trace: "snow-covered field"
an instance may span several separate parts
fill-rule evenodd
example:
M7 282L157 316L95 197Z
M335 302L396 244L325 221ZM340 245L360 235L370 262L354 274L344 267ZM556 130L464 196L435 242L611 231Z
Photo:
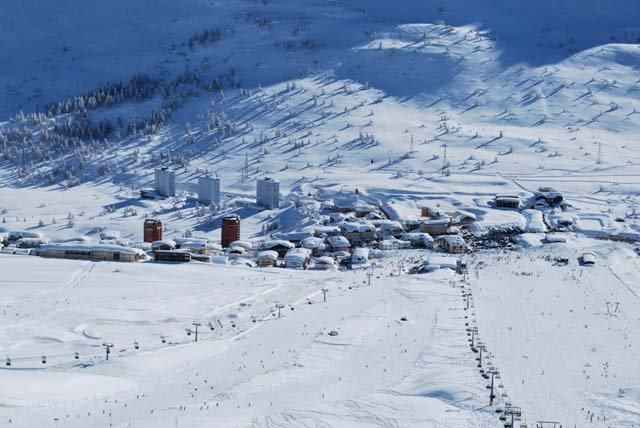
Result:
M519 229L514 250L485 250L462 256L469 268L466 276L446 271L414 276L405 273L427 250L389 252L371 271L298 271L196 263L180 265L70 261L0 253L0 426L157 427L198 426L287 427L488 427L502 424L494 410L510 403L523 409L521 425L554 420L566 426L640 427L640 311L639 262L633 246L614 239L640 237L640 9L635 0L446 1L282 0L177 1L161 0L95 2L18 0L3 5L0 21L0 235L17 230L39 231L56 243L82 238L97 243L102 230L117 230L124 242L140 243L144 218L162 219L165 238L198 237L219 241L221 217L232 212L242 217L242 239L267 239L271 233L310 230L320 222L318 212L299 202L307 196L322 201L354 193L393 220L416 220L423 205L477 217L469 232L479 239L493 232ZM552 186L564 195L565 206L545 210L528 203L521 211L495 208L494 195L516 195L527 202L541 186ZM139 188L152 186L154 168L167 165L177 169L177 197L161 200L140 200ZM488 380L482 377L466 332L475 326L489 356L482 369L498 368L497 405L489 407ZM254 204L256 179L268 175L281 181L282 208L264 211ZM206 171L219 174L223 195L220 207L204 207L196 203L197 177ZM595 266L580 266L577 259L586 251L594 252ZM559 229L566 243L548 243L546 232ZM184 330L202 322L197 343ZM107 362L103 343L115 344ZM472 293L469 311L462 294Z
M343 273L294 272L285 270L256 270L208 265L177 266L56 261L5 255L0 261L3 267L3 295L1 346L4 354L10 355L12 366L0 371L4 423L13 426L48 426L58 417L60 426L150 426L330 426L428 426L437 424L492 426L497 416L483 408L489 400L466 341L463 304L459 289L445 277L429 281L413 277L390 277L388 272L377 270L368 287L365 272ZM195 321L202 323L197 343L183 331ZM115 344L109 361L104 361L103 341ZM284 305L279 319L276 304ZM328 290L325 304L321 288Z

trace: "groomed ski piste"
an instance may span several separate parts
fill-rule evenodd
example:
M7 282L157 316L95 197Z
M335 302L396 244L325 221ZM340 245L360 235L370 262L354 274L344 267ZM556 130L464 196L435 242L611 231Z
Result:
M142 240L142 224L147 217L162 220L165 239L200 238L219 250L221 218L231 213L241 217L241 238L254 244L359 219L324 211L323 204L343 199L366 203L386 220L407 225L425 220L420 208L469 215L473 223L453 227L470 243L465 254L443 254L444 247L372 250L371 260L358 269L345 264L329 271L255 267L255 254L229 258L228 264L88 261L45 258L11 244L0 252L0 426L15 427L502 427L640 427L640 219L637 209L640 182L640 9L635 1L402 1L177 1L162 0L93 2L20 0L3 6L0 22L0 238L16 231L38 232L55 244L98 244L104 232L114 232L118 243L136 248ZM153 186L154 170L164 165L176 171L176 197L143 199L139 190ZM256 179L267 176L280 180L281 208L266 210L255 203ZM197 177L210 172L221 178L222 201L215 207L197 203ZM516 196L522 202L518 209L496 207L496 195ZM562 204L539 202L544 192L561 194Z

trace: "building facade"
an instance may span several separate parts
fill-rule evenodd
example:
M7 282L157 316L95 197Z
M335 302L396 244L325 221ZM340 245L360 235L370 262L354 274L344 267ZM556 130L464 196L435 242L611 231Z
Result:
M146 219L144 223L144 242L151 243L155 241L162 241L162 221L155 219Z
M239 216L235 215L230 215L224 217L222 221L221 240L221 244L223 248L228 248L232 242L238 241L240 238L240 220Z
M157 168L155 171L155 190L160 196L167 197L171 197L175 196L175 171L165 167L162 168Z
M198 201L203 204L208 205L218 205L220 202L220 179L217 177L206 176L202 176L198 178Z
M267 209L274 209L279 208L280 196L280 182L268 177L263 179L258 179L257 183L256 198L257 204Z

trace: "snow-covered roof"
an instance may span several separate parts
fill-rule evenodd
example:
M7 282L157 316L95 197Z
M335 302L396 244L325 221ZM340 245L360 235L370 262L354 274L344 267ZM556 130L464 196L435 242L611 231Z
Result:
M426 225L435 226L445 225L449 224L451 220L448 216L444 218L432 219L427 219L422 222Z
M340 228L344 231L348 233L361 232L359 233L368 232L375 232L376 228L371 222L365 221L360 222L345 222L340 224Z
M462 246L466 245L466 243L464 239L461 235L441 235L436 238L437 241L443 240L447 242L449 244L447 245L456 246Z
M340 231L340 228L337 226L316 226L314 229L315 233L320 234L325 234L323 233L329 234L336 233Z
M562 243L566 242L566 236L562 234L556 233L549 233L551 234L546 234L545 238L546 242L551 243Z
M210 244L205 240L191 240L189 241L183 241L179 244L181 248L190 249L205 249L210 247Z
M42 232L38 231L28 231L18 230L16 231L10 231L7 236L8 241L9 240L17 240L23 238L41 238L45 235Z
M289 264L293 261L303 262L309 259L311 253L309 249L303 248L293 248L286 252L285 259L285 264Z
M433 237L429 234L428 233L416 232L410 232L408 233L404 233L403 235L403 239L413 242L432 242L434 241Z
M212 257L212 263L217 264L225 264L225 266L228 262L228 257L220 255L217 255Z
M383 220L385 221L380 222L380 226L381 230L385 231L398 230L405 230L399 221L389 220Z
M176 242L170 239L164 239L166 240L161 240L155 241L151 243L152 248L157 248L165 246L171 247L175 247L176 246Z
M327 239L327 241L333 248L337 248L346 247L350 248L351 246L348 240L343 236L332 236Z
M515 202L520 202L520 200L519 196L515 195L510 195L500 194L495 196L495 200L501 200Z
M453 215L457 218L460 219L465 218L470 219L474 221L478 218L477 217L474 213L464 210L456 210Z
M324 256L316 258L315 257L314 262L317 264L323 264L332 266L335 265L335 260L331 257L327 256Z
M106 230L100 233L100 235L101 239L110 240L116 240L120 238L121 234L119 231L115 230Z
M125 254L140 255L144 255L144 252L140 249L134 248L111 244L67 244L63 243L61 244L47 244L40 247L41 251L51 250L54 251L69 251L92 252L96 251L103 252L109 252Z
M244 240L239 240L232 242L230 245L230 247L241 247L248 251L252 249L252 245L251 242Z
M23 243L28 244L46 244L49 242L49 238L42 237L38 238L33 238L23 237L25 238L20 238L17 242L17 244Z
M367 248L361 247L356 247L358 248L354 248L352 258L361 259L367 259L369 256L369 251Z
M265 258L270 260L277 261L278 257L278 253L276 251L270 250L267 250L259 252L257 258L261 259Z
M455 257L451 257L435 255L431 255L427 260L427 265L437 266L441 268L447 268L456 270L458 261Z
M310 237L303 239L301 243L302 247L310 249L321 249L321 250L326 248L326 246L324 242L321 238L313 237Z
M295 246L292 242L285 240L281 240L275 239L277 240L269 240L264 242L261 246L262 249L266 249L278 247L283 247L288 248L290 249L295 247Z
M313 236L313 232L306 230L300 230L302 231L297 231L282 233L275 233L272 235L274 239L280 240L293 241L297 242L301 241L306 238Z
M595 264L596 262L596 256L594 253L590 252L586 252L581 256L581 260L583 264Z

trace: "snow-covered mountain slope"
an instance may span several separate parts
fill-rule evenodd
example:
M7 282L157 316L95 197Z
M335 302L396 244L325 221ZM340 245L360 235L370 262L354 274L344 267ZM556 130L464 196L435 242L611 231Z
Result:
M187 7L173 2L114 2L99 7L69 0L62 2L15 1L0 22L0 39L8 60L0 73L4 94L1 108L5 117L46 109L48 116L1 124L4 158L3 175L7 184L35 185L89 181L144 182L153 166L167 159L223 173L229 186L237 185L247 157L251 177L268 172L287 180L292 169L310 178L331 171L336 163L357 170L362 177L372 173L429 173L443 169L443 145L447 144L447 163L452 173L485 172L590 171L606 168L634 168L639 114L636 107L639 88L638 10L631 1L589 2L578 7L572 2L448 2L404 2L398 6L380 2L194 2Z

